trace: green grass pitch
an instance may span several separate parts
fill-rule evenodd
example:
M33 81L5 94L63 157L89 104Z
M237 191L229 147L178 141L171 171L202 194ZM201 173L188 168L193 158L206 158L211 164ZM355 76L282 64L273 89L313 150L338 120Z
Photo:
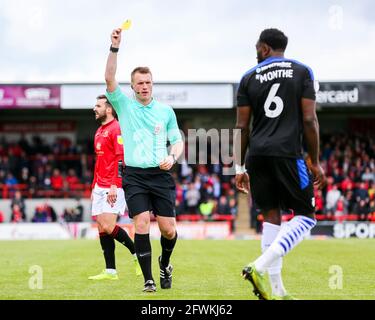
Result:
M51 299L55 300L68 299L117 299L132 300L136 299L179 300L236 300L255 299L249 282L242 279L240 275L243 266L258 256L260 252L260 242L255 240L178 240L171 262L174 266L173 279L173 286L171 290L161 290L159 286L159 273L157 258L161 251L159 241L152 241L153 255L153 272L158 288L157 292L152 294L142 292L143 284L143 277L136 277L132 257L126 248L116 243L116 260L120 281L95 282L87 280L88 276L99 273L103 269L104 264L99 241L89 240L69 240L67 241L0 241L0 299ZM284 258L283 278L287 290L298 298L312 300L321 299L375 299L375 240L346 239L348 240L307 240L303 242ZM29 283L35 273L29 273L31 266L40 266L42 271L42 289L31 289Z

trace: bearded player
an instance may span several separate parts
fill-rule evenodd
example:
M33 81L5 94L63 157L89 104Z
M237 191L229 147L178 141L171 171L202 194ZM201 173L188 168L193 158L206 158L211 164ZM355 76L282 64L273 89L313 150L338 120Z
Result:
M119 124L117 120L115 111L105 95L101 95L97 97L96 105L93 110L95 114L95 119L102 124L97 130L95 134L94 145L96 156L96 161L94 175L94 179L92 185L92 216L96 216L98 227L100 242L103 252L106 268L98 275L89 277L90 280L118 280L115 262L115 240L126 246L133 256L137 276L142 274L135 252L134 243L125 230L120 227L116 224L118 215L124 214L126 204L124 194L122 187L122 179L121 175L124 156L123 146Z

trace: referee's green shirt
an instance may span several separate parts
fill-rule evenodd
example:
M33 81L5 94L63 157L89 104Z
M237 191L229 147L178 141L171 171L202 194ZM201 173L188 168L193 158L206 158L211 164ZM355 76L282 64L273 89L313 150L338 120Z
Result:
M135 99L128 98L121 90L118 85L114 92L106 92L106 96L113 106L118 116L123 140L124 150L124 161L127 166L138 167L143 168L158 167L160 162L168 155L167 146L167 139L172 145L182 140L173 108L152 99L150 105L144 106Z

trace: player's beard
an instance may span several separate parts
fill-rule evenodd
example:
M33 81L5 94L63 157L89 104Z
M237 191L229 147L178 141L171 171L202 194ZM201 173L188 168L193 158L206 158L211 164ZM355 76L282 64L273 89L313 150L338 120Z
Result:
M98 118L95 120L98 122L101 124L102 124L107 120L107 116L104 112L104 114L98 114Z
M260 63L264 61L265 60L260 51L257 51L257 59L258 63Z

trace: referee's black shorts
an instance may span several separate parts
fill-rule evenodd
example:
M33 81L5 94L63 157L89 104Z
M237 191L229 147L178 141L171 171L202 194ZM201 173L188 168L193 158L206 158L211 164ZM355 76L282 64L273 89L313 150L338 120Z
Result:
M296 214L303 215L315 213L315 201L313 189L313 183L312 176L306 165L304 159L289 158L266 156L250 156L247 160L247 166L250 178L250 185L253 198L255 202L261 210L266 211L272 209L292 209Z
M130 218L132 218L138 214L147 211L152 210L154 215L169 217L175 217L175 182L170 172L163 170L158 167L150 168L142 168L126 166L125 165L123 177L123 186Z

